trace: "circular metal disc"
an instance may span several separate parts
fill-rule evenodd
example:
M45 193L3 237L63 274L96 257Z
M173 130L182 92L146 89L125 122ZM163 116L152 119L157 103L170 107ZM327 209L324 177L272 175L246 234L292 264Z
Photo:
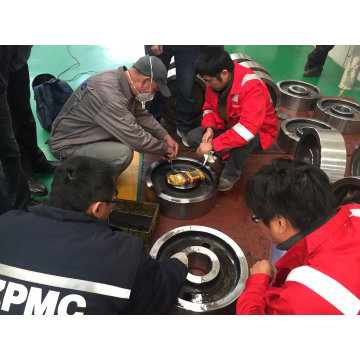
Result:
M355 147L351 158L350 167L350 172L351 176L353 176L360 177L360 140Z
M306 111L314 109L318 100L322 95L322 92L320 88L316 86L306 82L295 80L284 80L278 82L277 85L280 91L281 95L281 102L280 106L293 110L298 111Z
M232 53L234 54L230 54L230 56L232 60L237 62L240 63L248 61L252 61L252 58L250 56L243 53Z
M360 204L360 177L346 177L337 181L332 185L332 189L336 198L337 206L343 205L351 203L355 203Z
M343 134L353 134L360 133L360 106L358 103L350 101L337 97L328 98L320 99L317 103L316 108L314 112L314 117L323 121L330 124L335 127Z
M301 136L303 135L305 127L309 127L317 129L325 129L336 130L334 127L322 121L310 118L298 117L294 117L283 121L281 124L280 129L277 140L279 147L283 150L287 152L291 155L294 155L297 145Z
M160 160L150 165L146 173L146 199L151 202L159 203L160 207L160 213L170 218L177 219L191 219L199 217L211 210L216 201L218 181L212 168L209 165L203 166L200 160L187 157L179 157L172 160L173 168L178 171L194 170L199 167L205 176L205 179L201 181L194 188L186 189L178 189L167 183L167 175L172 171L170 163L164 160Z
M336 130L304 128L304 133L301 137L297 145L294 158L297 160L311 164L320 168L327 174L331 183L333 183L344 177L346 166L346 151L345 142L343 136Z
M151 256L156 259L163 260L169 258L174 254L181 251L188 251L189 247L193 249L198 246L202 248L206 248L213 254L214 262L218 261L220 266L211 277L211 281L200 282L187 280L185 285L178 299L177 308L189 313L200 313L217 311L226 307L234 303L237 299L244 289L246 280L248 276L248 265L244 254L238 245L229 237L220 231L208 227L192 225L194 226L185 226L174 229L165 234L157 240L150 252Z

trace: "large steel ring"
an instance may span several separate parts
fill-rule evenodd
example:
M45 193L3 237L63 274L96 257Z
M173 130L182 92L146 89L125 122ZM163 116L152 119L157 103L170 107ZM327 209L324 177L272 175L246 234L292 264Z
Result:
M316 108L314 112L314 117L325 122L330 124L335 127L343 134L353 134L360 133L360 104L337 97L328 98L320 99L317 103Z
M351 176L353 176L360 177L360 140L355 147L353 153L351 157L350 166L350 172Z
M360 204L360 177L355 177L349 176L351 177L346 177L337 181L332 185L332 189L334 193L337 205L338 206L347 204L351 203L355 203Z
M317 129L324 129L337 130L332 126L319 120L309 118L299 117L294 117L286 120L281 123L280 130L278 135L277 142L280 148L291 155L294 155L298 143L300 138L304 132L304 128L309 127Z
M193 170L200 167L206 178L198 183L195 187L188 189L177 189L167 183L166 177L172 171L171 164L165 160L160 160L150 165L146 173L146 197L147 201L159 203L160 207L160 213L167 217L175 219L193 219L203 215L212 209L216 202L218 181L213 170L210 166L203 166L200 160L187 157L177 157L172 161L172 165L175 171L180 171Z
M295 160L303 161L318 167L324 171L328 176L331 184L344 177L346 166L346 150L344 138L337 130L318 129L310 128L304 128L304 133L301 137L295 151Z
M189 266L188 264L189 272L185 285L178 299L177 307L172 311L176 313L196 313L223 312L226 307L233 305L244 289L246 280L248 276L248 265L244 254L240 248L230 237L219 231L208 227L194 225L192 226L185 226L173 229L158 239L150 251L150 255L155 259L162 260L169 258L176 253L181 252L188 254Z
M320 88L316 86L306 82L295 80L284 80L278 82L277 85L280 91L281 95L281 102L280 106L293 110L298 111L308 111L314 109L318 100L322 96L322 92Z
M232 60L237 62L240 63L248 61L252 61L252 59L249 55L242 53L231 53L230 56Z
M165 98L164 103L164 109L162 115L165 121L170 124L176 125L176 97L177 89L176 70L175 66L169 69L167 79L167 84L171 93L170 97ZM195 76L193 88L194 103L193 112L193 127L200 126L202 117L202 107L204 103L206 86L203 80L199 77Z

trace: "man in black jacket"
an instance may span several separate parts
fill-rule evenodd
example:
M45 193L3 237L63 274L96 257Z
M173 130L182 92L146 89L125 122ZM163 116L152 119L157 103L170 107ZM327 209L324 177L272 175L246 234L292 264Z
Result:
M153 314L162 313L175 303L187 275L187 257L184 253L177 254L177 258L171 258L160 262L151 258L144 248L141 239L122 231L116 226L107 223L107 219L116 201L116 189L111 170L108 166L99 160L87 157L71 157L56 169L49 199L46 204L29 207L29 211L21 210L11 210L0 217L0 314Z

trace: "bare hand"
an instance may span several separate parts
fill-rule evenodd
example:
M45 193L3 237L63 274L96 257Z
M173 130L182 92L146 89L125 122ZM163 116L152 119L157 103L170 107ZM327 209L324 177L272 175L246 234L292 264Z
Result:
M151 51L154 53L152 54L159 55L163 53L163 46L161 45L152 45L151 47Z
M167 134L165 138L165 141L168 146L166 153L170 159L174 159L177 156L179 144L168 134Z
M207 143L202 142L196 151L196 152L199 156L203 156L206 153L211 152L209 151L213 150L213 147L211 142L207 142Z
M209 127L204 134L202 138L202 142L205 143L211 142L213 138L214 134L214 133L213 129Z
M269 275L271 279L274 275L274 271L273 267L268 260L260 260L262 261L258 261L251 267L250 271L250 275L261 273Z

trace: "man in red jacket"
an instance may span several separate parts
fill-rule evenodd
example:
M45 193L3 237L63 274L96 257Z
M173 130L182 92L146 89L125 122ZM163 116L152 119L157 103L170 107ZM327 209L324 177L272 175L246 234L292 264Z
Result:
M239 179L243 165L252 151L260 147L264 150L273 143L277 132L277 122L273 105L267 88L263 81L251 70L231 60L230 55L223 49L219 47L208 47L201 51L195 63L196 73L200 75L207 85L203 110L202 126L191 131L187 135L186 139L190 146L197 147L197 154L201 156L213 150L222 158L227 160L220 178L218 191L229 191Z
M327 175L321 170L311 165L287 159L281 158L264 167L248 182L246 194L249 208L253 211L252 219L280 250L287 251L275 264L277 271L271 285L274 270L268 260L258 261L250 270L250 276L247 280L244 292L240 296L237 303L237 314L307 314L311 315L340 314L358 314L360 310L360 229L360 204L352 203L335 208L335 199Z

